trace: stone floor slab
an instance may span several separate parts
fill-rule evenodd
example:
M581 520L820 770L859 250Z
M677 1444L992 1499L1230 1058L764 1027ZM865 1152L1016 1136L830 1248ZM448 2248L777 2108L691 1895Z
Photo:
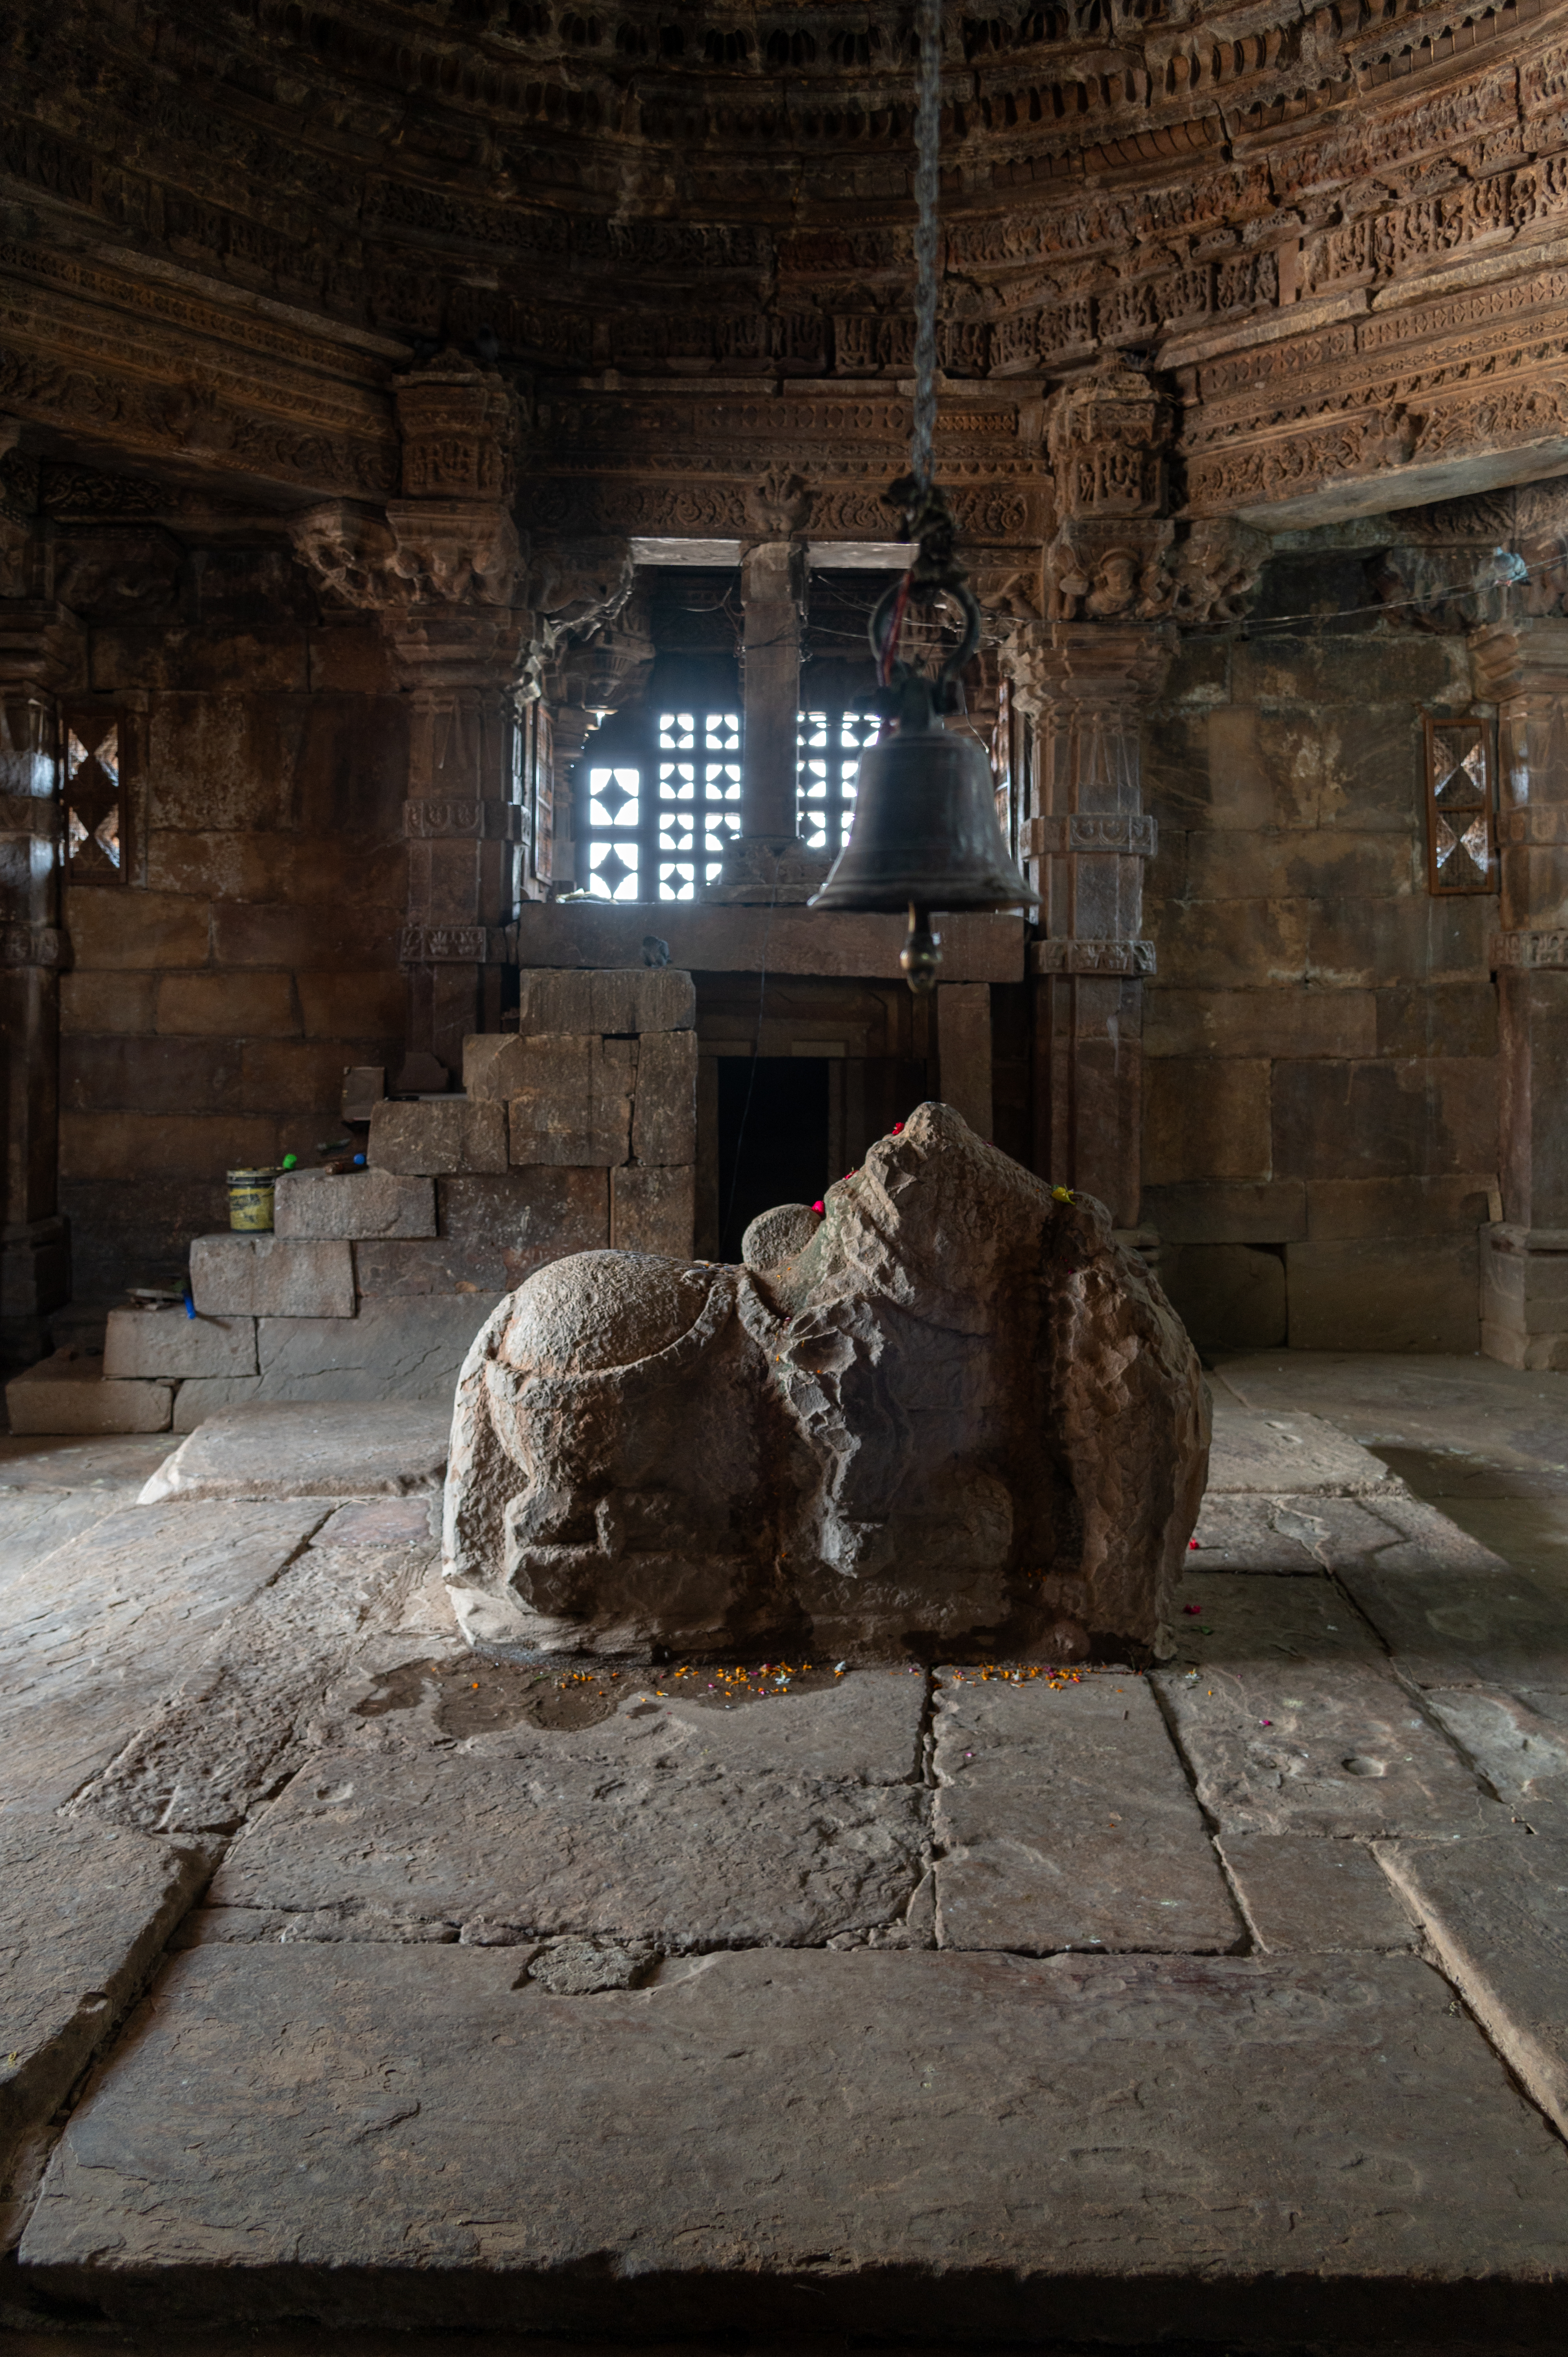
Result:
M1402 1536L1379 1511L1385 1492L1360 1499L1309 1494L1206 1494L1196 1528L1187 1568L1197 1570L1319 1574L1348 1562L1373 1561Z
M1384 1868L1421 1921L1437 1956L1461 1989L1498 2049L1565 2136L1568 2131L1568 1838L1521 1834L1433 1846L1404 1843L1380 1850Z
M435 1566L435 1551L427 1534L420 1548L306 1546L245 1609L218 1628L185 1675L151 1708L124 1749L79 1794L78 1806L102 1819L163 1833L211 1835L233 1831L297 1761L299 1731L348 1663L366 1629L394 1622L409 1592Z
M20 1814L0 1821L0 2209L29 2138L41 2129L134 1999L209 1870L206 1854L117 1828L62 1824L43 1814Z
M146 1504L165 1499L354 1497L427 1491L438 1486L444 1474L451 1426L450 1405L390 1400L366 1405L331 1402L245 1405L215 1415L174 1450L147 1482L141 1495Z
M1183 1766L1149 1684L1133 1674L1095 1676L1057 1691L1039 1681L1017 1686L940 1673L935 1728L938 1940L944 1948L1038 1953L1065 1949L1228 1952L1244 1937Z
M894 1932L904 1923L927 1867L923 1797L912 1790L668 1771L632 1775L584 1760L502 1764L459 1760L432 1761L422 1770L335 1757L304 1772L230 1855L209 1893L214 1910L229 1910L220 1936L328 1940L444 1937L489 1944L568 1935L652 1942L671 1954L720 1947L815 1945Z
M267 1587L305 1544L326 1510L309 1503L180 1502L121 1508L71 1538L37 1563L32 1577L0 1591L0 1739L6 1763L8 1805L59 1806L105 1768L199 1660L222 1622Z
M1243 1492L1351 1496L1379 1491L1390 1479L1383 1462L1321 1417L1297 1411L1262 1415L1239 1410L1222 1395L1215 1399L1208 1494Z
M1180 1590L1199 1613L1177 1620L1179 1660L1155 1674L1181 1747L1193 1770L1199 1800L1223 1831L1340 1836L1477 1829L1486 1805L1474 1776L1394 1679L1369 1632L1333 1581L1200 1573Z
M1480 1688L1430 1691L1427 1706L1477 1767L1509 1810L1539 1833L1568 1833L1568 1694L1535 1690L1518 1695Z
M41 1559L76 1534L90 1529L119 1506L132 1503L136 1492L127 1486L83 1491L35 1488L9 1490L0 1483L0 1589L29 1576Z
M1522 1685L1568 1692L1568 1612L1541 1582L1519 1566L1496 1562L1492 1570L1437 1572L1424 1565L1402 1566L1384 1557L1374 1565L1348 1566L1341 1572L1345 1586L1384 1640L1402 1672L1422 1687L1488 1686L1516 1691Z
M654 1941L667 1952L751 1943L804 1944L893 1932L902 1924L928 1865L924 1790L908 1782L859 1777L849 1762L866 1742L840 1693L827 1692L731 1715L689 1707L682 1717L635 1694L612 1718L568 1733L529 1728L440 1750L372 1742L312 1758L230 1851L209 1892L213 1910L250 1911L262 1935L345 1939L437 1935L489 1938L585 1934ZM241 1913L219 1928L229 1937L248 1933Z
M440 1512L434 1493L424 1493L405 1498L379 1499L371 1502L349 1504L337 1508L312 1542L314 1546L350 1545L404 1546L439 1541L439 1523L433 1532L432 1520Z
M1288 2311L1294 2341L1332 2324L1542 2337L1568 2321L1568 2157L1430 1968L1413 1957L1298 1961L750 1953L665 1968L652 1987L571 1998L518 1986L515 1956L452 1947L282 1948L206 1949L177 1958L63 2139L21 2247L18 2287L90 2304L110 2320L307 2317L319 2323L639 2334L737 2329L1035 2339L1232 2336Z
M0 1435L0 1483L5 1488L87 1489L121 1486L139 1487L168 1454L169 1443L162 1436L120 1436L90 1437Z
M1262 1952L1270 1953L1330 1953L1410 1948L1414 1937L1412 1921L1398 1902L1370 1846L1356 1842L1228 1832L1218 1843Z

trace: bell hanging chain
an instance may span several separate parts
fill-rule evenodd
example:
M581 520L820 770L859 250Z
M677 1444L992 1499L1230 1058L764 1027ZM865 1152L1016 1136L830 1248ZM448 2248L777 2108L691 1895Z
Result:
M902 516L901 538L916 549L909 568L879 599L868 632L880 682L875 707L897 726L865 750L859 764L853 834L811 906L828 909L908 910L908 934L899 963L912 990L923 997L935 987L941 963L940 937L932 924L932 910L991 910L1028 906L1037 899L1010 856L999 824L991 765L977 737L948 732L940 716L957 705L956 682L980 644L981 614L956 552L956 524L946 495L934 482L934 432L937 404L938 221L941 38L940 0L918 0L915 17L919 50L917 103L915 371L910 470L883 496ZM904 621L911 602L929 608L945 601L960 608L962 632L933 678L897 655Z
M932 480L936 397L940 102L942 36L940 0L918 0L914 17L919 51L915 132L917 161L915 178L916 335L914 351L915 387L911 451L911 470L920 489L929 490Z

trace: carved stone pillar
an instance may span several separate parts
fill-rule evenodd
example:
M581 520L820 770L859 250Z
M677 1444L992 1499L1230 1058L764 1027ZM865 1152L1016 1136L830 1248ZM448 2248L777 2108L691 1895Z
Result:
M3 1204L0 1208L0 1357L11 1371L36 1360L48 1345L43 1319L70 1297L69 1232L57 1210L61 860L60 749L56 698L81 677L82 636L72 616L53 603L0 596L0 1052L4 1059L5 1132Z
M1144 715L1163 683L1176 643L1175 622L1232 618L1255 581L1268 547L1262 536L1227 523L1182 526L1165 514L1171 410L1149 379L1116 360L1055 396L1047 415L1047 447L1055 475L1058 529L1046 554L1048 620L1015 630L1005 657L1016 700L1033 720L1034 757L1019 848L1040 898L1040 937L1032 943L1035 1164L1039 1174L1100 1196L1122 1228L1138 1224L1141 1190L1143 981L1155 970L1154 946L1142 937L1144 867L1155 846L1155 822L1143 810L1139 737Z
M512 426L510 397L500 378L450 354L400 381L394 393L403 441L403 498L389 502L383 517L334 501L297 520L295 544L330 596L379 612L410 707L410 759L404 823L409 842L409 891L399 958L409 978L405 1059L393 1084L403 1089L443 1090L461 1063L463 1036L499 1024L501 969L508 958L505 930L518 914L517 852L523 813L513 794L510 701L532 619L519 603L523 560L511 514Z
M1498 987L1501 1091L1500 1177L1504 1220L1482 1232L1482 1336L1485 1353L1518 1368L1568 1370L1568 619L1546 618L1500 623L1475 633L1470 643L1477 695L1498 706L1500 927L1494 952Z
M798 831L797 741L802 611L804 608L807 554L802 538L811 502L800 478L774 473L747 498L752 519L768 536L748 549L741 565L744 627L742 828L726 850L720 877L706 897L729 903L800 903L809 899L825 879L831 861L806 846Z
M1139 733L1143 712L1164 679L1174 635L1160 625L1106 626L1057 622L1032 651L1015 693L1034 718L1035 755L1020 845L1031 881L1041 895L1040 937L1032 943L1035 1161L1039 1173L1104 1200L1117 1226L1133 1227L1139 1219L1143 980L1155 970L1154 947L1142 937L1144 865L1155 847L1155 822L1142 807Z

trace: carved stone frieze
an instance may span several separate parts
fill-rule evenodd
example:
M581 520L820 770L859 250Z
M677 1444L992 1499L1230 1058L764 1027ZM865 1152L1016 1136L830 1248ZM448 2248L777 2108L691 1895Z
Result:
M1157 823L1153 814L1105 815L1085 812L1040 816L1024 822L1019 847L1029 856L1060 856L1078 852L1103 852L1147 858L1154 856L1157 848Z
M1505 931L1492 936L1490 963L1495 970L1505 968L1545 971L1568 969L1568 929Z
M463 798L409 797L403 805L404 834L417 840L490 840L512 843L521 841L522 813L517 804L476 797Z
M1147 979L1156 973L1155 945L1148 940L1112 939L1109 940L1052 938L1035 942L1030 950L1031 969L1040 974L1123 975Z

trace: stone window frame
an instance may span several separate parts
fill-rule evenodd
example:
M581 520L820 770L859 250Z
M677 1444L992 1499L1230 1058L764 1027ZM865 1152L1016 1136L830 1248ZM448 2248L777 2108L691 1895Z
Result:
M1423 792L1429 894L1438 899L1497 894L1499 885L1497 815L1497 770L1495 733L1490 717L1481 714L1442 715L1423 713ZM1444 802L1438 799L1462 765L1458 758L1447 749L1448 740L1464 737L1480 756L1481 779L1475 799ZM1478 826L1485 842L1484 871L1479 879L1452 880L1444 873L1443 860L1461 846L1467 851L1472 869L1477 864L1473 840ZM1470 822L1461 832L1450 823L1460 816ZM1445 853L1443 839L1445 832L1452 840Z

